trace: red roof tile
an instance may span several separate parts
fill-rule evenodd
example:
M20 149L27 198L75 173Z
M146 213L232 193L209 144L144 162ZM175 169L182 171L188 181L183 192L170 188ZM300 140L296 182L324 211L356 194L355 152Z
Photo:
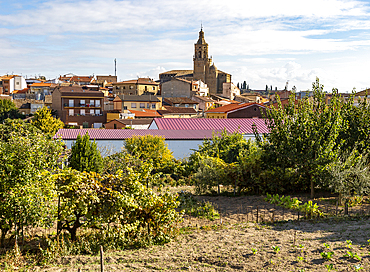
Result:
M142 111L136 110L132 110L130 109L129 111L134 114L135 114L136 117L161 117L161 115L155 110L150 110L146 109Z
M179 140L183 139L190 140L196 140L211 139L213 135L214 130L191 130L187 131L173 130L153 130L145 129L147 130L133 129L135 130L127 129L61 129L52 137L55 139L60 138L64 140L75 140L78 135L84 136L88 132L91 139L102 140L122 140L130 138L134 136L143 136L147 135L160 136L164 137L166 139L174 139ZM218 133L221 131L217 131Z
M258 133L269 133L268 129L264 119L243 118L223 119L197 118L155 118L150 126L151 127L154 121L159 130L215 130L217 131L225 129L230 133L237 131L243 134L253 134L252 124L255 124L257 128Z

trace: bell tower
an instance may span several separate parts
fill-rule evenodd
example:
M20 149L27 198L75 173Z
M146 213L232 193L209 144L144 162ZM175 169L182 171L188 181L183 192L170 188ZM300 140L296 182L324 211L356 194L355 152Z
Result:
M193 79L196 80L201 80L206 83L206 76L209 72L209 68L212 62L212 58L208 58L208 45L205 41L204 37L204 33L202 27L199 33L199 38L196 44L195 45L195 49L193 59Z

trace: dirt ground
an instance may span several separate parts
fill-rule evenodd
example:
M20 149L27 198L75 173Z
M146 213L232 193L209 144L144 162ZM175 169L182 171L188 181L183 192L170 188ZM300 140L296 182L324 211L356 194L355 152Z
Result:
M182 232L174 241L162 246L155 246L143 249L108 252L104 253L105 271L257 271L329 271L331 263L336 271L370 271L370 222L368 216L343 219L305 220L297 221L298 213L279 208L264 202L262 197L254 196L232 197L219 196L215 197L199 197L203 200L209 201L215 204L221 212L221 220L211 221L188 217L184 219ZM62 258L51 266L34 268L33 271L75 271L79 268L83 271L100 271L99 256L71 256ZM328 211L335 210L335 205L330 205L325 201L319 201L327 206ZM257 205L259 209L260 223L251 222L256 220ZM327 252L334 252L330 258L324 258ZM261 223L261 221L270 221L274 217L275 223Z

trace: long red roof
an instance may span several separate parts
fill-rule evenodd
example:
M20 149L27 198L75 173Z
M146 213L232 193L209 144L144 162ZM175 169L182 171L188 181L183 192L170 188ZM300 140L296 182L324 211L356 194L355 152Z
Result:
M230 133L238 131L239 133L246 134L253 134L253 130L252 125L255 124L257 128L258 133L269 133L268 128L265 122L265 119L243 118L217 119L205 118L155 118L149 127L153 125L154 121L159 130L180 130L184 131L189 130L215 130L219 131L225 129Z
M191 130L187 131L173 130L159 130L137 129L61 129L54 135L53 139L57 139L60 138L64 140L75 140L79 134L82 136L88 133L91 139L102 140L122 140L130 138L134 136L143 136L147 135L160 136L164 137L165 139L182 140L196 140L211 139L213 135L214 131L212 130ZM216 131L214 132L218 133L221 131Z

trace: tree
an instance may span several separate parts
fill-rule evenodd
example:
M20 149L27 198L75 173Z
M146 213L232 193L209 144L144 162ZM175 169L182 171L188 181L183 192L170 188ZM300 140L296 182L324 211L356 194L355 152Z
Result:
M247 141L243 137L243 135L237 132L233 133L228 133L225 129L220 135L214 134L211 140L205 139L200 147L199 145L198 153L212 157L216 157L221 159L227 163L237 162L240 154L247 146Z
M139 158L139 159L152 162L154 170L159 171L164 168L173 161L174 158L172 152L169 150L164 138L159 136L145 135L147 136L135 136L125 141L125 148L130 154Z
M366 98L365 94L365 98L356 105L354 105L354 97L355 93L354 90L352 94L349 98L343 105L341 110L344 124L344 129L340 133L337 141L338 145L341 145L341 153L344 155L350 153L355 149L361 154L367 154L370 150L370 107L369 103Z
M56 168L62 149L61 143L50 139L35 127L20 120L13 120L7 119L4 124L0 124L0 158L1 162L0 167L0 219L1 241L2 246L9 230L15 228L16 236L21 228L28 226L36 227L51 224L53 218L49 217L50 212L55 208L55 201L52 184L48 183L44 177L43 172L47 170L51 170Z
M60 129L64 127L64 123L59 119L57 119L52 116L51 112L48 108L44 106L43 108L37 110L34 115L33 119L31 123L43 132L52 136Z
M350 154L344 154L335 161L328 166L331 176L329 183L329 187L335 192L339 194L339 203L341 204L343 198L347 198L356 195L362 196L369 193L370 189L370 172L369 168L367 155L360 154L355 148Z
M314 197L314 187L320 182L324 183L326 176L326 165L337 159L339 152L339 147L337 143L339 134L343 128L343 119L341 115L341 101L336 91L333 91L330 104L326 106L325 99L325 94L323 91L323 86L319 82L319 78L311 85L314 93L312 100L308 98L301 100L296 105L294 96L290 96L289 103L283 108L279 98L277 108L272 107L266 112L267 124L271 133L264 135L265 142L255 130L255 135L258 142L263 149L264 163L267 170L275 169L275 173L284 173L292 171L299 177L304 180L304 186L309 185L311 192L311 197Z
M95 141L91 142L89 136L87 132L84 136L78 135L76 141L72 146L71 150L71 154L68 160L69 166L70 167L79 171L94 172L100 173L102 170L102 158L99 150Z
M17 108L13 102L11 100L7 99L0 99L0 122L2 122L6 119L8 118L13 119L24 118L24 115L20 114Z

